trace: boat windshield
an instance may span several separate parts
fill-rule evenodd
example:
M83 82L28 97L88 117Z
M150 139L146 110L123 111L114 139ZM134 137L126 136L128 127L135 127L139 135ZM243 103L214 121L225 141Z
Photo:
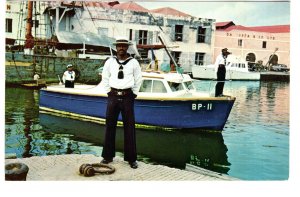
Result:
M168 82L169 85L172 91L172 92L181 91L179 90L184 90L183 84L182 83Z
M184 84L188 90L195 90L195 88L192 81L186 81L188 82L184 82Z
M167 93L167 91L162 81L157 80L145 79L145 81L144 79L140 88L139 92L144 92L161 93Z

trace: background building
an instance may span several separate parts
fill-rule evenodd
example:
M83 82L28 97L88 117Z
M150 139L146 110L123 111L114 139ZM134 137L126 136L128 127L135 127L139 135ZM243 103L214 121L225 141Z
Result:
M290 68L290 25L263 26L253 27L247 27L239 25L235 25L232 21L228 22L224 22L216 23L215 43L214 50L214 56L213 61L221 53L221 49L226 47L234 55L242 57L244 60L249 61L250 66L256 63L260 62L266 66L269 61L270 65L279 64L285 64Z
M201 65L211 62L213 52L215 27L213 19L209 19L197 18L171 8L162 8L153 10L149 10L141 6L134 2L128 2L122 3L116 2L60 2L53 1L49 2L34 2L33 6L34 8L32 20L34 21L32 33L35 40L43 40L47 43L56 41L55 48L60 50L67 51L73 50L72 53L84 58L99 58L103 53L104 49L95 46L111 43L111 38L121 35L126 35L128 39L135 43L142 60L147 64L155 57L159 65L164 62L172 64L159 39L161 37L178 64L184 69L184 72L191 72L191 67L196 64ZM27 1L22 2L7 2L6 25L6 34L7 42L14 43L23 44L25 37L25 23L27 15ZM71 54L60 51L57 55L71 55ZM13 41L23 39L23 42Z

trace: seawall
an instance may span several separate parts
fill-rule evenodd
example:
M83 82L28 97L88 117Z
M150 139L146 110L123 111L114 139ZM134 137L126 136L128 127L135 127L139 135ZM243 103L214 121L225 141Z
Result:
M104 60L94 59L87 59L67 57L57 57L53 55L25 55L21 53L15 52L6 52L5 63L6 84L20 84L29 83L33 82L33 78L35 71L40 75L41 79L43 79L48 83L59 83L58 75L62 77L64 70L65 72L67 64L72 64L76 73L77 78L75 82L91 84L96 84L100 82L99 74L97 71L103 64Z

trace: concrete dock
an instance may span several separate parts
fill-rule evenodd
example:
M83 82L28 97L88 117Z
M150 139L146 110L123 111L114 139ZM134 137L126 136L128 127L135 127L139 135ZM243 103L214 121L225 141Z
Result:
M26 164L29 168L29 171L27 175L27 181L56 180L66 180L73 181L77 180L82 181L124 181L208 181L225 180L229 181L238 179L222 174L196 167L196 168L191 167L192 171L182 170L159 165L155 165L138 162L139 166L137 169L133 169L120 157L115 157L113 162L109 163L117 169L113 174L106 175L102 174L97 174L91 177L86 177L79 173L79 167L85 163L99 163L102 158L89 154L76 155L75 153L70 155L37 156L27 158L5 159L5 164L19 162Z

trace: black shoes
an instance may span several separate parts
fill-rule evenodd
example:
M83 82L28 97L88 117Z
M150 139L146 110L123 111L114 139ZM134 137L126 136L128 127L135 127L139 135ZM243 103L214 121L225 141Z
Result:
M107 164L113 161L113 159L105 159L105 158L99 163L106 164Z
M112 159L107 159L105 158L99 163L104 164L108 164L112 162L114 160ZM135 160L134 162L129 162L130 167L134 169L138 168L138 164Z
M134 162L129 162L130 167L134 169L138 168L138 164L135 160Z

